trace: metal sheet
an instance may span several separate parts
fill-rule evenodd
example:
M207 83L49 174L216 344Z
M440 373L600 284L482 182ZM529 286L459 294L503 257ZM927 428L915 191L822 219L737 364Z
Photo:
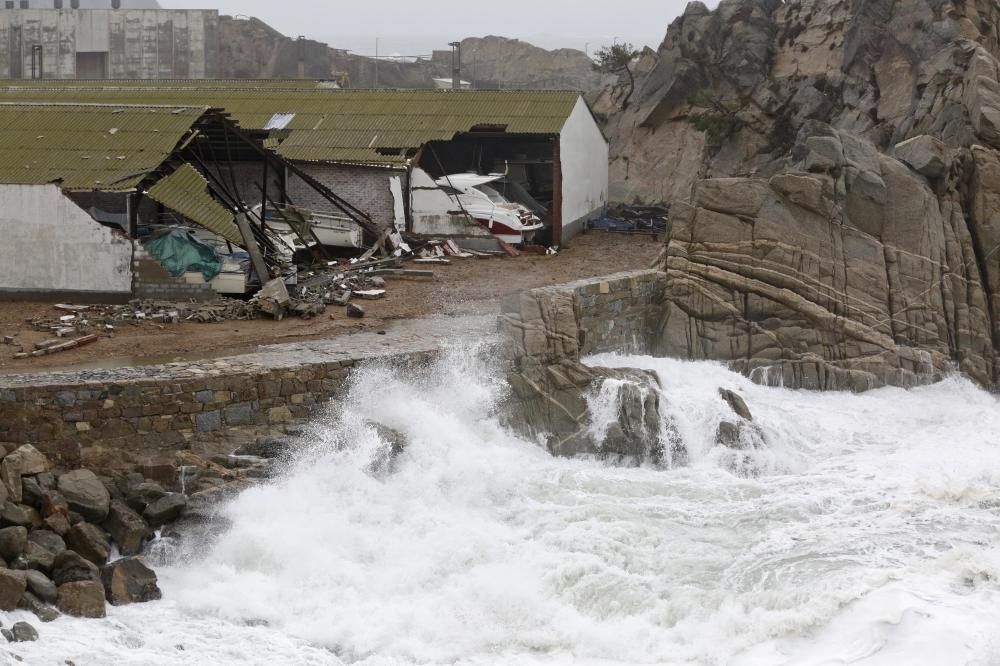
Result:
M170 175L160 180L147 191L145 195L195 223L239 246L243 246L244 242L238 227L234 222L234 214L215 200L208 191L208 182L194 167L185 164Z

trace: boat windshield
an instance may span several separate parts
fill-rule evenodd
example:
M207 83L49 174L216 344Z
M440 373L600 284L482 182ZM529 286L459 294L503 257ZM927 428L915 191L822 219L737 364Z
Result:
M510 202L495 189L488 185L483 184L475 186L474 189L486 195L490 200L492 202L496 204L506 204Z

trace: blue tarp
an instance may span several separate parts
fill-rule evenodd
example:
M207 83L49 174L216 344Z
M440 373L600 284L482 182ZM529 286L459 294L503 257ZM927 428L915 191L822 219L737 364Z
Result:
M152 255L175 277L179 277L184 273L190 271L201 272L206 282L212 281L222 270L222 261L215 249L194 237L190 232L180 229L169 229L159 233L144 243L146 250Z

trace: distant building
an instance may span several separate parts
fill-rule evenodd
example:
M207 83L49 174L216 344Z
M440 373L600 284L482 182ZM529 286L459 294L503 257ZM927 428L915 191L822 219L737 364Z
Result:
M48 79L189 79L214 78L220 75L219 17L217 10L163 10L152 0L47 0L3 0L0 11L0 78L19 79L43 78Z

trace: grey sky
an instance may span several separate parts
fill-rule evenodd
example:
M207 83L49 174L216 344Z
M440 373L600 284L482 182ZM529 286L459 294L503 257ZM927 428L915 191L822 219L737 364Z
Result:
M309 0L160 0L161 5L168 8L217 8L223 13L257 16L289 36L301 35L367 55L373 55L377 36L381 55L415 55L427 53L433 48L447 48L447 42L461 37L493 34L523 39L547 48L568 47L583 49L589 44L590 51L617 38L638 45L658 46L670 21L683 11L687 0L618 0L614 3L591 0L509 0L499 4L477 3L470 0L396 0L336 2Z

